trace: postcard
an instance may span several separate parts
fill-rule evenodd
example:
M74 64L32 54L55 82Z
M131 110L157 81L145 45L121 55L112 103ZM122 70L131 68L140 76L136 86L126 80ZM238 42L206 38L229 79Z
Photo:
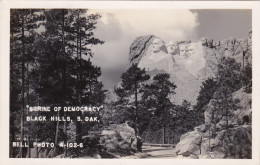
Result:
M1 156L6 164L25 163L48 163L62 162L66 164L87 162L128 164L142 162L161 163L189 163L193 161L199 164L214 162L241 164L245 163L258 164L260 154L258 108L257 98L259 86L259 78L257 70L259 35L259 2L222 2L124 1L40 1L36 2L28 1L4 1L2 5L1 18L1 68L1 123Z

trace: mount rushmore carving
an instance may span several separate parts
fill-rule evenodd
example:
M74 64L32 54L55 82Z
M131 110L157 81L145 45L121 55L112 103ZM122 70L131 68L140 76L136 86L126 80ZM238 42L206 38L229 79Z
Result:
M232 38L215 42L214 39L202 38L198 41L193 42L189 41L170 41L166 43L161 39L153 35L141 36L136 38L130 47L129 60L129 66L132 64L137 63L140 68L145 68L147 72L151 75L162 72L170 73L171 79L177 86L176 91L176 95L172 96L172 101L177 104L181 104L183 100L190 101L192 105L196 104L196 99L198 95L202 82L209 78L214 78L217 73L217 66L223 58L233 58L244 67L252 64L252 51L251 53L252 45L252 41L251 37L252 31L250 31L247 39L236 39Z

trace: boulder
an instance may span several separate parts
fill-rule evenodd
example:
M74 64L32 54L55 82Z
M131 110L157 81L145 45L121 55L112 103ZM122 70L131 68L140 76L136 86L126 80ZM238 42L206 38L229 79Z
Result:
M206 130L206 125L204 124L201 125L194 128L194 131L203 132L207 131Z
M112 125L109 130L103 130L99 141L102 146L109 152L116 154L125 155L131 154L137 150L137 145L136 147L137 140L136 138L134 129L129 126L125 123L123 124L118 125L116 124Z
M189 132L181 136L180 142L177 145L175 149L176 154L179 155L185 156L187 157L191 155L191 154L195 155L199 155L200 153L200 146L202 138L202 133L197 131L191 131L193 132Z

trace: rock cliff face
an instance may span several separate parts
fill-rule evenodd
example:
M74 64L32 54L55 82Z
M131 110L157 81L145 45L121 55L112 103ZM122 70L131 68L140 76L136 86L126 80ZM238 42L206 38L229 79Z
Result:
M199 72L198 77L200 79L204 81L206 79L210 77L215 77L215 76L217 72L217 64L219 64L223 58L232 58L234 59L244 67L249 64L252 64L252 40L251 36L252 34L252 30L250 30L248 36L248 38L244 39L238 39L230 38L225 40L213 42L215 41L213 39L203 38L201 39L201 43L203 47L203 57L204 57L206 61L205 68L204 68Z
M148 36L143 36L137 37L131 45L130 48L129 58L129 62L132 64L135 63L139 63L139 62L142 57L146 52L149 46L156 37L152 35L146 35Z
M221 118L218 113L214 113L214 108L212 104L213 99L210 101L204 114L205 116L205 124L195 127L194 131L183 134L180 141L177 145L175 149L176 154L182 157L191 158L251 158L252 139L251 134L251 118L252 114L251 105L251 94L245 93L243 88L240 89L232 94L232 99L237 102L239 108L231 113L232 118L228 119L229 127L230 128L226 129L226 120L222 119L216 123L211 125L210 129L207 128L207 124L212 123L213 118ZM215 132L215 138L212 137L212 132Z
M194 131L184 134L174 150L179 157L186 158L251 158L252 151L251 122L252 115L251 102L251 94L244 92L245 90L243 86L242 88L231 94L231 100L236 104L237 108L230 112L228 120L216 112L214 106L215 99L211 99L204 113L205 120L205 124L195 128ZM212 44L205 41L205 37L202 41L202 45L204 46L204 56L206 60L205 68L202 69L199 75L199 79L204 79L208 76L214 77L216 75L217 71L215 66L220 62L221 58L233 58L244 67L247 65L252 65L252 53L251 30L248 39L239 40L231 39L218 42L220 44ZM213 121L217 119L221 119L215 123ZM212 137L213 131L215 135ZM227 127L227 122L229 126ZM205 75L205 73L209 74Z
M231 128L227 130L221 130L215 138L208 138L207 133L208 132L204 133L200 130L196 130L187 133L182 136L180 141L177 145L175 149L176 154L181 158L192 158L190 159L197 158L216 159L231 158L236 159L251 158L251 144L252 140L251 133L251 125L242 125L237 127Z
M183 100L189 101L192 105L196 105L196 100L199 93L202 82L209 78L215 78L218 71L217 66L223 58L233 58L243 66L251 64L251 50L252 46L251 35L252 31L250 31L247 39L239 39L239 40L231 38L226 40L218 41L214 41L213 39L203 38L199 41L195 42L187 41L180 41L176 42L170 41L166 45L164 41L154 35L142 36L136 38L130 47L129 60L129 66L132 64L137 63L140 68L145 68L148 73L152 76L156 73L166 72L170 74L171 76L170 80L176 84L176 93L171 100L176 104L181 104Z

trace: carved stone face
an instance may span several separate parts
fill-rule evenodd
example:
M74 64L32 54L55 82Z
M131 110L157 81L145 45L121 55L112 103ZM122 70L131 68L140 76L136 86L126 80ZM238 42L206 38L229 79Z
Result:
M163 46L164 46L164 42L160 39L157 38L153 40L152 45L152 50L155 54L156 53L161 51Z
M184 59L187 59L189 57L188 54L188 50L186 45L179 45L180 51L180 57Z
M196 54L196 45L194 44L189 44L188 47L188 57L193 56Z
M167 45L167 50L169 54L174 55L178 55L180 51L179 46L176 42L170 41Z

